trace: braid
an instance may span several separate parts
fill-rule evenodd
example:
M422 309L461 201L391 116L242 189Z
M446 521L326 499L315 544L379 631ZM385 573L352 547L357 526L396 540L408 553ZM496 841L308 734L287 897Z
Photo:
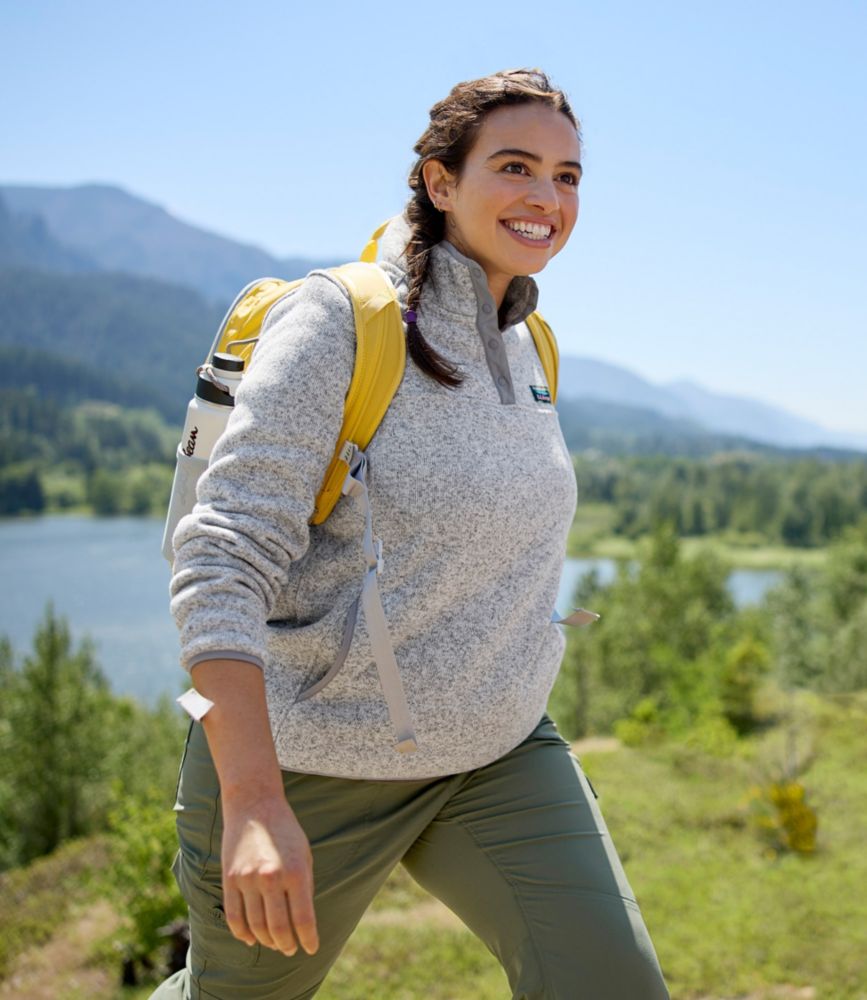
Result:
M409 285L407 300L407 310L417 314L423 288L429 269L431 249L444 238L444 218L431 202L425 185L421 177L421 170L416 170L411 176L409 182L414 194L410 200L406 212L411 228L411 235L406 250ZM444 358L425 340L419 328L417 318L407 322L407 345L410 355L419 368L447 387L454 388L464 381L458 367Z

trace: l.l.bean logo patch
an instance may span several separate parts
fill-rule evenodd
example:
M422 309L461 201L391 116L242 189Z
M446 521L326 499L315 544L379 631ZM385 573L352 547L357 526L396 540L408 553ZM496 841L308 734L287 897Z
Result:
M536 402L552 404L552 400L550 392L547 386L530 385L530 389Z

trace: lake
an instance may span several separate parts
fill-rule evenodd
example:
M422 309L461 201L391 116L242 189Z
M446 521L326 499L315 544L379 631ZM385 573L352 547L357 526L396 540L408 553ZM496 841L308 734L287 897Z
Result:
M100 519L81 516L48 516L40 519L0 521L0 566L2 570L2 600L0 604L0 631L10 638L19 657L31 649L33 634L48 600L53 601L56 612L66 617L76 641L88 634L96 643L97 657L114 690L152 703L162 694L175 695L188 685L186 675L178 666L179 649L176 629L168 608L169 566L160 554L163 521L133 518ZM729 587L738 605L759 602L765 591L780 578L780 572L771 570L736 570L729 579ZM571 592L581 575L595 566L603 583L613 579L617 566L611 559L569 559L564 569L558 602L560 614L569 612Z

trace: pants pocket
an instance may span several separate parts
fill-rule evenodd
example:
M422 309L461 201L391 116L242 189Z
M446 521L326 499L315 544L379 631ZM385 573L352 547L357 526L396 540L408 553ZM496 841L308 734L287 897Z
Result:
M190 955L194 973L201 968L203 960L222 966L239 968L255 966L259 961L261 953L261 944L249 946L235 938L228 926L224 909L220 869L212 866L203 872L180 850L172 868L181 893L188 904L190 920Z

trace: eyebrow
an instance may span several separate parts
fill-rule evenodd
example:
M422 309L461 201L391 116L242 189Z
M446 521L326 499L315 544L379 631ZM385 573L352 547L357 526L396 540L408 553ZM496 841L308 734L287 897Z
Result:
M541 163L543 159L539 155L528 151L517 148L504 148L492 154L488 158L489 161L502 156L520 156L537 163ZM573 168L580 172L584 172L581 163L577 161L562 161L557 165L561 167L565 166Z

